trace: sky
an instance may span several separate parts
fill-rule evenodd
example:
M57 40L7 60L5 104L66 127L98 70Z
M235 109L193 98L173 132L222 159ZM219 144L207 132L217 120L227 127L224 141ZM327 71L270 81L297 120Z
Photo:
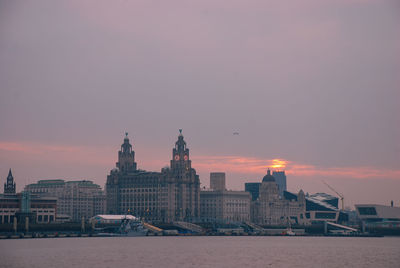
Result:
M192 164L197 171L203 186L209 186L209 172L226 172L228 189L243 190L245 182L260 182L268 169L286 171L288 190L296 192L302 189L308 193L324 192L336 195L322 181L327 183L344 196L345 207L360 203L389 204L392 199L400 207L400 23L400 3L394 0L278 1L235 0L151 1L116 0L108 1L0 0L0 181L4 183L10 167L20 192L26 184L42 179L91 180L104 187L107 175L114 166L125 132L129 133L139 168L156 172L169 164L174 144L181 128L190 151Z

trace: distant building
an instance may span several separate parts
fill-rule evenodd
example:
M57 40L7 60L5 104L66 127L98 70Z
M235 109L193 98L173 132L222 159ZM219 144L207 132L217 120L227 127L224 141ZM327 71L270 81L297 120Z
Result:
M225 190L225 173L218 173L223 175L223 184L222 179L218 181L219 183L213 189L207 190L202 190L200 193L200 208L201 220L205 222L244 222L250 220L250 208L251 196L249 192L243 191L229 191ZM212 180L215 180L215 173L210 173L210 185L212 185Z
M10 224L14 222L14 218L17 217L17 222L21 222L25 223L26 217L28 217L30 223L50 223L55 221L56 216L57 200L54 198L45 198L30 194L29 192L15 193L15 182L10 169L4 189L4 194L0 194L0 224Z
M259 191L261 184L262 183L256 182L252 182L250 183L245 183L245 191L249 192L251 194L252 200L253 201L257 200L259 196Z
M4 194L15 194L16 192L16 183L14 181L13 174L12 176L11 168L10 168L6 181L6 183L4 185Z
M302 190L300 191L296 200L291 200L280 197L277 183L275 182L275 178L270 174L270 170L268 168L267 174L263 178L262 182L259 189L259 195L258 200L252 201L251 210L251 217L253 222L262 225L285 225L289 222L300 224L304 224L306 220L305 218L306 206L305 196Z
M53 197L57 199L57 214L66 215L70 216L73 221L81 221L82 217L86 219L98 214L105 214L106 197L100 186L88 180L74 181L66 181L58 179L54 180L41 180L36 183L25 186L25 190L33 194L43 197Z
M276 182L278 186L279 194L282 198L283 196L283 192L286 191L287 191L286 180L286 178L285 171L273 171L272 177L273 176L275 178L275 182Z
M213 172L211 173L210 174L210 187L212 190L223 191L226 189L225 182L225 173L221 172Z
M339 221L340 212L338 208L338 198L325 193L315 193L317 194L308 195L308 193L305 197L306 205L306 212L305 214L307 222L312 224L319 223L323 223L324 221L335 222ZM298 199L298 195L285 191L284 194L284 198L288 200L297 201Z
M199 177L191 166L191 161L189 157L189 150L186 146L181 130L172 152L172 159L170 162L170 167L164 168L159 172L150 172L137 169L134 156L134 152L127 136L125 138L118 155L118 161L115 167L107 177L106 189L107 199L107 214L124 214L129 213L143 218L150 221L172 222L173 221L192 221L198 219L200 215L200 184Z
M400 207L380 205L376 204L356 204L355 206L359 219L363 222L364 226L370 227L391 228L400 228Z

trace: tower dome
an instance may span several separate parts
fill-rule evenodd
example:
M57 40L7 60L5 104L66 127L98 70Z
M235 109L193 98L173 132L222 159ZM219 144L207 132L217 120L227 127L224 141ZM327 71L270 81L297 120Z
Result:
M269 168L267 171L267 175L264 176L262 182L275 182L275 178L271 175Z

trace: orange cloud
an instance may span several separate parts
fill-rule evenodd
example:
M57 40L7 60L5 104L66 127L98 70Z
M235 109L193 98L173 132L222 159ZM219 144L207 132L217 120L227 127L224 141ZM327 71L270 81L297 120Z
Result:
M192 157L192 166L200 172L205 173L218 171L230 173L236 173L245 176L253 176L262 177L266 172L268 168L272 170L285 170L288 175L307 177L313 177L317 176L322 177L351 178L361 179L366 178L385 178L400 179L400 170L394 169L385 169L377 167L366 166L360 167L322 167L314 165L300 163L279 158L272 159L240 156L222 156L196 155ZM51 165L54 161L66 163L64 165L72 165L76 164L85 165L92 165L112 168L116 160L116 152L119 148L103 146L82 146L54 145L35 143L30 143L0 142L0 154L9 157L12 153L17 160L22 153L24 161L28 161L39 157ZM153 170L160 170L165 163L168 163L169 159L155 159L153 155L147 154L143 155L137 160L139 167L144 167ZM157 154L157 150L152 150L152 154Z
M235 156L196 156L192 158L193 162L193 166L199 170L206 172L220 171L233 173L237 173L245 175L254 175L261 176L267 172L265 171L269 168L273 170L285 170L287 174L297 176L311 177L318 176L322 177L355 178L359 179L366 178L387 178L400 179L400 170L390 169L384 169L376 167L323 167L319 167L315 165L308 165L284 159L267 159L251 157Z

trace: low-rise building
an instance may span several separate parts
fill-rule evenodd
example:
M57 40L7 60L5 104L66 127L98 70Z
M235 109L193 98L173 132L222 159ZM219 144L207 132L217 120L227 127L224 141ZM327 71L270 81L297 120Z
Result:
M392 228L400 228L400 207L380 205L376 204L357 204L355 205L358 217L362 221L364 225L369 227Z
M11 168L7 177L7 181L4 186L4 194L0 194L0 224L9 224L14 222L14 218L17 218L17 222L25 222L25 218L28 217L30 223L50 223L55 221L56 215L57 202L56 198L44 197L33 195L28 192L16 193L16 189L14 179L12 175Z

